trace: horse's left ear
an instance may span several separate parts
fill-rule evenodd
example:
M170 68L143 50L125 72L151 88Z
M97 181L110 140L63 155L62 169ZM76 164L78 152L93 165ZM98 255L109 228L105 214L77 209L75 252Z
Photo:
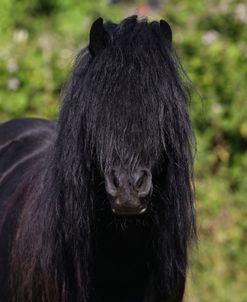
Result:
M92 25L90 30L89 41L89 50L93 56L96 56L100 51L106 47L108 38L108 34L104 28L103 21L104 20L100 17L101 18L96 19Z
M170 26L166 21L161 19L160 22L160 29L164 36L166 40L170 42L171 44L172 42L172 31Z

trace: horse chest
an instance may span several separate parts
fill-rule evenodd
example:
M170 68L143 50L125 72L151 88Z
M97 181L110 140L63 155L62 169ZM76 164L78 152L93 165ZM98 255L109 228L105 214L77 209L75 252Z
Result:
M148 283L150 272L150 265L149 261L150 253L148 245L148 240L144 230L132 230L134 229L118 232L114 230L109 231L102 235L96 250L95 259L95 273L94 273L96 293L98 300L96 301L114 301L129 302L133 301L138 302L144 301L144 297Z

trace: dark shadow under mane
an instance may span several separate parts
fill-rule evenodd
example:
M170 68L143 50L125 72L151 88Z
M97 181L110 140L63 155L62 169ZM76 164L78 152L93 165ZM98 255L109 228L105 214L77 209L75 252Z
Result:
M115 301L182 301L187 268L188 249L196 234L192 181L192 154L193 134L188 113L189 93L184 82L185 75L173 48L169 30L158 22L139 21L134 16L123 20L120 24L108 23L98 30L98 36L91 35L89 47L80 52L63 95L64 100L53 136L46 149L29 167L27 175L22 177L22 182L8 201L9 206L0 224L0 239L5 237L10 227L9 250L8 285L3 293L9 297L8 301L28 302ZM137 217L119 217L112 212L104 184L104 176L117 164L131 170L138 165L151 167L153 188L147 213ZM14 208L18 209L16 215L11 214Z

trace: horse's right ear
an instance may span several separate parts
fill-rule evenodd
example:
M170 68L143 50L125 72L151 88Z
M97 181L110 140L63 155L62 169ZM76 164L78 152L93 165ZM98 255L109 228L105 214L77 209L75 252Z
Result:
M160 22L160 29L164 36L167 41L171 44L172 42L172 31L170 26L166 21L161 19Z
M100 17L101 18L96 19L92 25L90 30L89 43L89 50L92 55L95 56L102 50L106 47L108 39L108 34L104 28L103 21L104 20Z

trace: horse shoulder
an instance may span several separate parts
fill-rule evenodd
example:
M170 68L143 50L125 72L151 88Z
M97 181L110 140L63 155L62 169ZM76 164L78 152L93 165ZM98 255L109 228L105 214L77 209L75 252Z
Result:
M56 134L56 122L54 122L42 119L28 118L23 118L10 121L0 125L0 206L11 196L22 181L24 176L36 162L44 157L55 138Z

